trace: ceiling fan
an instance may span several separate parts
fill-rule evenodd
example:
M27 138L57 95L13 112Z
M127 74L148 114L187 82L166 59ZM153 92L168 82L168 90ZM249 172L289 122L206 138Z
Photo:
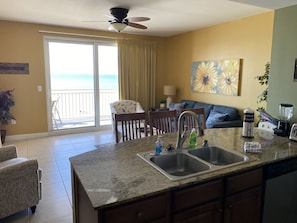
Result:
M115 30L119 32L123 31L127 26L140 29L147 29L147 27L143 25L134 22L138 22L150 20L150 18L146 17L133 17L127 18L127 15L129 11L128 9L119 7L114 7L110 9L110 11L111 15L105 14L104 15L112 19L108 20L108 21L111 25L109 28L109 30Z

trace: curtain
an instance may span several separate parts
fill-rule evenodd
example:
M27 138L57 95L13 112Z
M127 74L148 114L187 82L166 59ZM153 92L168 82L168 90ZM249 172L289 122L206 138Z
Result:
M155 83L156 61L156 49L157 45L156 42L151 41L137 40L118 40L119 72L119 85L120 99L134 100L140 103L144 110L148 110L155 105Z

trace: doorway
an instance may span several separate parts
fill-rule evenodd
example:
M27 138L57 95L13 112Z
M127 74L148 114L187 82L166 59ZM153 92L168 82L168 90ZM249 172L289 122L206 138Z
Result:
M72 130L85 128L92 129L101 129L104 127L110 127L111 123L111 118L109 104L119 99L118 84L118 74L117 47L114 43L90 42L89 41L45 38L45 46L47 69L48 114L49 131L53 131Z

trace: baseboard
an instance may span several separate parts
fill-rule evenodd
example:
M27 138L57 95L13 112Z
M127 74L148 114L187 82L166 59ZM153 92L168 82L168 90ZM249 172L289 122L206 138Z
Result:
M67 129L58 131L46 132L41 133L25 134L16 135L6 136L5 140L7 144L7 142L21 140L29 139L40 138L44 137L61 135L76 134L89 132L102 131L111 131L111 125L107 125L107 126L100 127L100 129L92 127L90 128L85 128L71 129Z
M45 137L49 136L49 133L45 132L44 133L40 133L26 134L16 135L6 136L5 140L6 142L20 140L28 139L37 138Z

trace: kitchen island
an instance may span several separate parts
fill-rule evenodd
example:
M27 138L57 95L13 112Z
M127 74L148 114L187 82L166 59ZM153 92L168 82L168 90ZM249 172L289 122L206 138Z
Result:
M182 222L187 219L202 219L206 216L212 219L211 222L231 221L230 218L237 218L231 210L238 202L243 210L248 207L251 212L245 212L244 216L258 218L255 222L260 222L261 213L263 168L270 164L283 161L297 157L297 142L291 141L287 138L275 136L273 134L255 129L253 139L242 138L242 128L227 128L222 129L205 129L205 136L197 138L199 144L206 138L210 145L215 145L239 152L243 152L244 142L260 142L262 146L262 153L256 154L246 154L249 158L249 162L196 176L178 181L172 181L138 157L136 153L154 150L156 136L147 137L142 139L116 144L106 144L95 150L70 158L72 170L72 185L74 222ZM162 141L164 145L176 143L176 134L163 135ZM236 208L236 213L241 214L240 210ZM240 222L250 222L246 220ZM252 204L253 209L249 208ZM194 220L191 222L200 222Z

